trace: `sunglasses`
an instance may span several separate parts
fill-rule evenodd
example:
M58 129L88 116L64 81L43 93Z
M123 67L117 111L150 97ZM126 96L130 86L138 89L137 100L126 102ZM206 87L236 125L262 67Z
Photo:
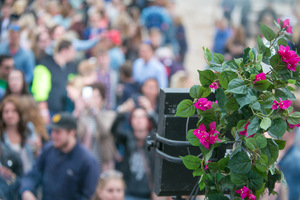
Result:
M107 171L100 174L100 179L116 178L118 178L122 179L123 177L123 173L120 172L115 170L109 170L111 171Z

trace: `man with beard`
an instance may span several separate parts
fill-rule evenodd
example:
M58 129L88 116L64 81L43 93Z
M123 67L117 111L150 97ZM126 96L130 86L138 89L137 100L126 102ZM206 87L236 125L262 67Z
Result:
M99 165L94 157L77 141L75 132L77 127L76 119L71 114L65 113L60 113L53 116L52 121L50 125L52 142L46 145L43 151L37 160L32 170L23 178L20 191L23 200L36 200L36 189L40 186L42 186L42 199L45 200L86 200L91 198L95 190L100 172L98 167Z

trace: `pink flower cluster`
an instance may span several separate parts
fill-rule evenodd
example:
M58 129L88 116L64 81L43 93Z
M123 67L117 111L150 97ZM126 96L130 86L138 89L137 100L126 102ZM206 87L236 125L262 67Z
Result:
M253 193L252 195L252 191L248 188L245 186L242 187L244 188L240 188L242 189L236 191L236 193L240 194L240 195L242 199L248 198L250 200L256 200L256 197Z
M289 46L283 47L285 46L280 45L278 52L278 53L281 57L281 60L286 63L287 69L288 69L295 72L295 70L297 66L297 64L300 60L300 58L295 51L289 49Z
M260 73L256 75L255 78L254 82L253 83L254 85L257 81L266 80L266 76L265 73Z
M209 87L216 90L219 86L219 83L217 82L212 82L210 86Z
M290 26L290 19L287 19L283 21L283 24L282 29L283 27L286 31L287 32L292 34L292 26ZM280 20L281 19L277 18L277 22L280 26Z
M211 109L211 107L213 103L212 101L208 101L207 98L199 98L197 102L194 104L195 108L199 109L203 111L208 110L206 109Z
M273 101L274 105L273 103L272 108L273 110L278 109L278 107L284 110L286 109L291 105L292 101L290 100L283 100L280 98L279 97L280 101L279 102L275 100Z
M193 133L199 140L200 143L207 149L209 149L209 144L215 144L216 141L220 141L217 136L216 134L220 134L219 133L216 129L216 122L213 122L209 124L210 130L208 133L205 126L202 122L202 124L200 124L199 128L194 130Z
M247 136L247 130L249 123L249 121L247 121L246 125L244 127L244 131L239 131L239 134L242 135Z

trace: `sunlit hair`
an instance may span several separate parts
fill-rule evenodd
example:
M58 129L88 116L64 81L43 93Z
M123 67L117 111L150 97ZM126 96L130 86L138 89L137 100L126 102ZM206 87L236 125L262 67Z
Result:
M19 119L17 130L21 137L21 146L23 147L26 141L26 133L27 129L26 126L26 122L23 118L22 108L21 107L21 103L18 97L10 95L10 96L5 97L2 101L0 105L0 133L1 141L4 142L4 135L3 137L6 127L6 125L3 119L3 112L4 106L8 103L13 103L16 109L20 120Z
M123 178L123 174L119 171L115 170L108 170L110 171L106 171L102 173L101 172L98 182L96 191L97 190L103 190L107 183L111 180L117 180L121 181L125 191L126 186L125 182ZM93 200L101 200L99 196L98 198L97 191L94 196Z
M27 95L26 96L22 96L20 99L22 103L21 105L24 121L33 123L36 131L38 135L39 135L45 140L49 140L49 136L46 130L44 122L42 117L37 103L31 96Z

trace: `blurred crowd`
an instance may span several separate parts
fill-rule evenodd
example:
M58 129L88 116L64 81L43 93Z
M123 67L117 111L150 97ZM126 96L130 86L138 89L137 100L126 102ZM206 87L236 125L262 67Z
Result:
M160 88L188 88L195 84L184 65L188 46L185 27L179 15L175 12L176 2L171 0L1 0L0 36L0 199L16 200L53 199L59 200L74 199L129 200L158 199L152 192L153 180L154 155L147 151L145 139L156 131L158 120L158 100ZM225 54L227 60L241 56L249 38L253 36L251 24L246 13L250 11L251 5L250 1L223 0L220 5L223 9L224 18L216 21L216 29L214 41L213 52ZM258 20L269 25L278 17L271 3L259 14ZM298 22L298 12L293 12L296 45L291 48L300 47L300 30ZM242 14L238 26L233 25L232 14L238 5Z

